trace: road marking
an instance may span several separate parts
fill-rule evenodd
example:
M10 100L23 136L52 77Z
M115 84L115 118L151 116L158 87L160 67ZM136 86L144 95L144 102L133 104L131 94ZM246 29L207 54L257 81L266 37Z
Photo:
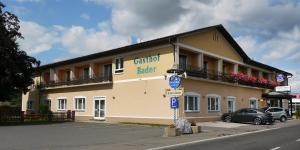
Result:
M297 139L296 142L300 142L300 139Z
M265 132L267 131L279 129L280 128L272 128L270 129L266 129L255 131L242 133L230 135L220 137L205 139L201 140L197 140L189 142L181 143L170 145L164 146L153 148L145 149L148 150L160 150L170 148L176 147L180 146L189 145L202 142L210 141L219 139L223 139L233 137L244 135L252 134L261 132Z
M276 147L271 149L269 150L276 150L280 149L280 147Z

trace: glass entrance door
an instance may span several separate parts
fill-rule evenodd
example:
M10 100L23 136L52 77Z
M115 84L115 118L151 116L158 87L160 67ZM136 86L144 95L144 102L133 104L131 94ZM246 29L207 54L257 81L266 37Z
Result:
M96 97L94 100L94 119L104 120L105 118L105 107L106 109L105 104L105 97Z
M110 80L110 79L112 75L112 64L108 64L104 65L104 71L103 72L104 78L106 81Z

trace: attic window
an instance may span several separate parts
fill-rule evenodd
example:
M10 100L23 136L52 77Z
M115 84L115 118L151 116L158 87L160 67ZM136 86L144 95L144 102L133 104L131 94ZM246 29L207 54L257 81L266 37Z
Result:
M218 34L219 33L215 32L213 34L213 39L214 41L218 41L219 39Z

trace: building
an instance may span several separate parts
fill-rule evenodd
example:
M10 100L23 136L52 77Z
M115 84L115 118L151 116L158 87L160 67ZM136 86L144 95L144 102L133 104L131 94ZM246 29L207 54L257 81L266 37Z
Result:
M177 112L177 117L203 121L219 120L222 113L233 111L245 107L259 108L267 105L266 101L262 99L262 94L272 91L276 85L287 85L287 78L292 75L287 72L250 59L221 24L192 31L174 35L136 44L76 58L44 65L37 69L35 76L35 84L27 94L22 96L22 109L28 113L37 112L40 104L47 104L52 111L76 110L76 120L84 120L97 119L112 122L134 122L168 124L173 122L174 113L170 106L170 96L166 94L166 89L169 89L168 79L172 73L168 73L173 67L183 71L181 88L184 88L184 93L179 99L179 108ZM285 80L280 83L276 82L276 75L282 76Z

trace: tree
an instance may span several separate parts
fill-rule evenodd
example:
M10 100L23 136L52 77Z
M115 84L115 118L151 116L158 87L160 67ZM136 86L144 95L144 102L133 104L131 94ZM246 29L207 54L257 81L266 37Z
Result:
M27 55L26 52L19 49L19 44L17 43L17 39L23 39L22 35L19 31L20 27L18 18L13 14L7 11L3 10L5 6L1 1L0 4L0 101L9 100L12 95L13 97L17 93L23 92L24 93L28 92L29 88L28 88L33 82L33 78L35 67L39 66L40 62L33 57Z

